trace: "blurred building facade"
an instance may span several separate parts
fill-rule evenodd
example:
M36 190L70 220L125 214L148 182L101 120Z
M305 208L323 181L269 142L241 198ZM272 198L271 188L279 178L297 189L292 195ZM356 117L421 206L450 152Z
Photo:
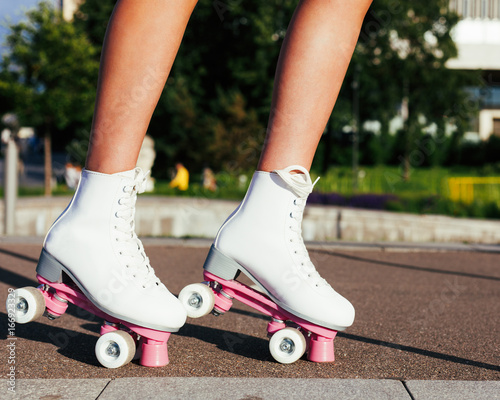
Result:
M467 70L481 70L484 83L479 82L476 87L471 88L471 92L479 104L480 110L477 120L472 123L468 137L483 140L487 140L491 134L500 136L500 0L450 0L450 8L460 15L461 19L454 30L453 37L458 49L458 57L449 61L447 65L449 68Z
M58 6L61 11L62 9L63 18L68 21L72 21L73 17L79 6L84 0L56 0Z

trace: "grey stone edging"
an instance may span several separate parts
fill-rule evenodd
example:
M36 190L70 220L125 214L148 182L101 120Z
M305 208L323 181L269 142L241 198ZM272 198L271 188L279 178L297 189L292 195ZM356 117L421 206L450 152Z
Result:
M448 243L489 244L500 244L500 221L460 218L432 215L421 215L315 205L306 206L303 223L303 236L306 241L328 242L333 241L364 242ZM141 196L137 202L136 229L139 236L213 238L224 221L237 206L239 202L199 198ZM44 236L52 223L66 207L70 197L58 197L48 198L18 198L16 213L16 235L25 237L32 236ZM3 204L0 204L0 232L3 232Z
M8 392L6 386L0 393L0 399L80 399L84 400L127 399L182 399L189 398L195 400L250 398L259 399L301 399L305 398L320 399L340 398L345 399L392 399L487 400L500 399L500 381L458 381L416 380L404 381L385 379L316 379L240 378L188 377L163 377L149 378L131 377L114 379L18 379L15 383L15 392Z

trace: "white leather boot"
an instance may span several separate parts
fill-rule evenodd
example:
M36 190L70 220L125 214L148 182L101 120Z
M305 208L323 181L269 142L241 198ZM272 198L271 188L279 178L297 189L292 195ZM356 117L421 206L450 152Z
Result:
M308 196L314 186L306 169L299 166L291 166L285 169L271 172L255 172L246 196L240 205L226 221L219 231L204 266L206 270L226 280L234 279L239 271L243 272L280 306L298 317L327 328L343 330L353 324L355 311L351 303L339 294L319 275L309 257L301 235L301 224L304 207ZM303 173L291 174L290 171L299 171Z
M143 191L142 186L146 179L140 168L111 175L83 170L78 188L70 204L49 230L44 243L36 273L53 282L62 282L65 274L73 280L89 300L100 309L113 317L144 327L169 332L176 332L185 323L186 313L180 302L157 278L141 243L134 230L135 205L137 194Z

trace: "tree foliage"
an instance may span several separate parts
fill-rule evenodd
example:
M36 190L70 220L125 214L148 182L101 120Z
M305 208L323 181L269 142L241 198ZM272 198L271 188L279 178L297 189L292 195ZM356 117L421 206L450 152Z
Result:
M9 111L15 112L23 125L35 127L38 134L45 138L46 193L50 195L51 183L51 146L53 135L56 142L68 142L72 135L62 135L67 131L72 131L75 127L89 124L93 112L94 94L98 69L98 63L95 58L96 50L89 42L86 37L78 32L72 23L65 21L60 13L53 8L50 3L42 2L37 8L28 12L26 21L10 26L10 33L7 38L7 51L2 60L0 74L0 96L9 100Z
M154 175L165 179L169 167L180 161L194 172L208 164L213 169L249 170L255 167L263 141L270 107L275 67L283 39L297 0L246 1L240 0L199 0L189 23L178 55L149 127L149 134L155 138L157 157ZM315 168L351 163L351 144L347 127L353 126L353 80L358 86L360 127L366 121L378 121L381 127L378 133L360 130L360 156L363 163L401 163L431 141L439 145L425 155L421 165L439 164L451 159L442 152L456 147L467 120L474 111L463 90L465 86L478 83L479 75L446 69L446 61L457 54L450 34L459 17L448 10L448 0L405 2L393 0L377 0L371 7L363 24L357 47L315 163ZM115 0L86 0L77 12L73 25L65 22L45 5L29 17L32 22L13 28L9 44L12 50L3 63L1 91L16 99L20 114L29 119L29 124L41 126L43 118L48 117L55 130L68 129L68 140L77 134L86 142L81 125L88 133L100 49ZM408 117L397 136L388 135L390 122L400 112L403 98L408 106ZM455 125L458 129L452 139L443 138L445 124ZM436 132L425 132L430 125L437 127ZM447 139L450 145L442 145Z
M243 164L236 153L222 151L236 143L252 143L247 152L258 152L262 143L270 105L275 65L287 26L296 4L297 0L282 0L246 2L240 0L222 1L200 0L193 14L165 90L151 123L150 130L165 157L163 166L172 165L177 159L197 169L208 161L217 170L232 165L240 169L253 168L254 158ZM352 104L352 83L358 68L360 121L377 120L381 125L380 133L361 132L361 161L368 163L402 162L428 137L423 134L425 128L433 124L438 128L433 137L442 141L446 122L462 128L474 109L466 106L467 100L463 88L478 79L477 75L446 69L446 61L457 54L450 33L459 16L449 11L447 0L416 2L381 0L373 3L364 22L357 47L342 90L320 149L319 163L326 167L331 163L350 163L350 144L341 130L353 123ZM86 31L94 38L104 37L104 23L108 18L113 0L87 0L80 10L87 24ZM228 99L235 99L238 92L243 121L256 119L254 127L244 133L252 138L242 142L242 131L229 126L234 122L234 107ZM401 110L402 99L407 99L408 119L397 137L389 136L389 123ZM422 163L442 163L446 157L440 154L446 146L438 146Z
M74 16L74 24L77 29L82 32L85 32L90 42L100 50L101 50L108 22L111 16L116 0L87 0L82 2Z
M41 3L39 8L28 12L26 20L10 27L11 32L7 38L7 52L4 56L1 64L0 87L1 95L10 99L11 106L20 118L22 123L39 129L62 130L74 124L87 124L92 115L98 64L95 59L95 49L89 42L86 37L78 32L72 24L63 20L61 15L47 3Z
M400 162L403 158L407 163L412 152L417 151L421 142L425 141L427 128L434 126L435 130L430 136L436 145L434 150L427 154L422 163L442 163L444 159L442 151L445 146L438 146L445 141L445 125L455 125L463 134L463 128L477 109L470 107L468 96L464 89L468 86L481 84L480 75L475 71L462 71L447 69L446 62L457 55L457 48L451 37L452 30L459 19L458 15L448 9L448 0L413 2L403 2L391 0L381 0L374 3L364 22L359 41L353 59L353 65L359 65L362 71L360 75L361 121L372 120L380 120L382 127L380 138L382 142L387 141L390 120L399 112L405 122L400 134L403 140L395 140L393 148L386 161L394 160ZM348 87L342 94L342 101L349 101L352 95ZM353 67L346 78L348 82L353 80Z

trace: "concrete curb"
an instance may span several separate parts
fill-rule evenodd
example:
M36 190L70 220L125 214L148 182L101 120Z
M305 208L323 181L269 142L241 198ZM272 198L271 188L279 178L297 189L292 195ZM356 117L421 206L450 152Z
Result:
M343 240L359 242L420 242L500 244L500 221L448 217L435 215L420 215L316 205L309 205L305 211L302 229L304 240L319 241ZM239 202L199 198L141 196L137 202L136 223L136 231L140 236L197 237L213 238L222 224L237 206ZM62 212L70 201L70 197L61 197L41 198L20 198L17 203L16 214L15 234L19 236L41 236L45 234L53 222ZM0 232L4 231L3 204L0 204Z

